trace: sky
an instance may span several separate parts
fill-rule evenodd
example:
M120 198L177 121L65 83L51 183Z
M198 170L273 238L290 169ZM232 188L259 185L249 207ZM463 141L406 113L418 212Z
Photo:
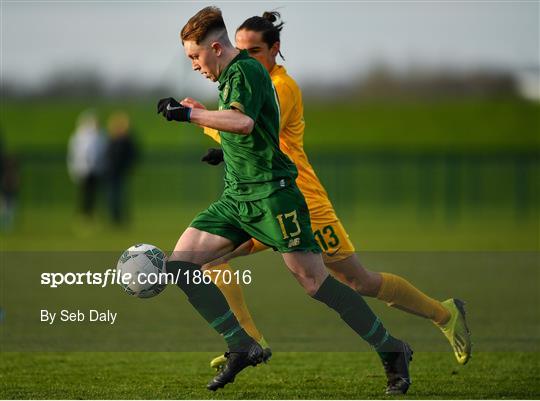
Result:
M423 1L262 2L136 1L1 1L1 64L2 80L14 80L28 86L43 85L54 71L76 71L82 68L102 74L110 85L126 80L136 80L144 85L170 84L176 92L208 92L214 90L214 84L205 81L203 77L191 71L178 38L179 32L190 16L206 5L217 5L222 9L230 37L234 40L234 29L245 19L264 11L278 9L285 23L281 39L286 68L299 82L346 82L363 74L376 64L384 63L395 69L404 71L413 67L450 68L460 69L491 67L517 71L539 67L539 3L535 1L521 2L485 2L461 1L445 2Z

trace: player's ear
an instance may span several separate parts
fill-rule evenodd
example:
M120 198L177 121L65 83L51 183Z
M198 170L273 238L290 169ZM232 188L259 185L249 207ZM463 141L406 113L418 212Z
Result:
M270 49L270 53L273 57L277 57L278 53L279 55L280 47L280 42L278 41L273 44Z
M216 56L220 56L222 52L223 49L221 43L220 43L216 41L211 43L210 46L216 55Z

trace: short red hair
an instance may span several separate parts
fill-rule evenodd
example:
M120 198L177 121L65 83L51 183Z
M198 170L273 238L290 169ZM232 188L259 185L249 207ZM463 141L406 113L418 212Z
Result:
M186 41L195 41L198 45L207 38L210 33L224 30L226 33L226 28L221 11L218 7L210 6L201 10L196 14L190 18L186 25L182 28L180 36L183 44Z

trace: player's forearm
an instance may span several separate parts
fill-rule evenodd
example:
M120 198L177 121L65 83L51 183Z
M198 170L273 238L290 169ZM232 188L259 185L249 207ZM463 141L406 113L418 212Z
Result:
M254 124L253 120L248 116L237 110L226 110L212 111L195 108L191 110L190 122L221 131L223 131L245 135L249 134L253 131Z

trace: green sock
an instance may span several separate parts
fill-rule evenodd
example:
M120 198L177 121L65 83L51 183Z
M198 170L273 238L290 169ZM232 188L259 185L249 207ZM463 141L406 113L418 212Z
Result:
M335 278L329 275L323 283L313 298L317 299L336 311L345 323L350 327L374 348L383 360L387 360L395 358L395 352L399 349L397 346L400 342L389 334L380 320L373 312L369 306L359 294L349 287L336 280Z
M217 286L212 282L206 284L202 282L199 284L193 284L193 277L192 272L195 270L200 270L201 266L188 262L174 261L167 262L167 273L171 273L179 279L177 284L184 292L187 296L189 301L198 312L219 334L223 336L228 346L230 351L238 351L243 349L254 341L243 329L232 312L225 298ZM191 280L187 280L184 274L188 269L190 272L189 276Z

